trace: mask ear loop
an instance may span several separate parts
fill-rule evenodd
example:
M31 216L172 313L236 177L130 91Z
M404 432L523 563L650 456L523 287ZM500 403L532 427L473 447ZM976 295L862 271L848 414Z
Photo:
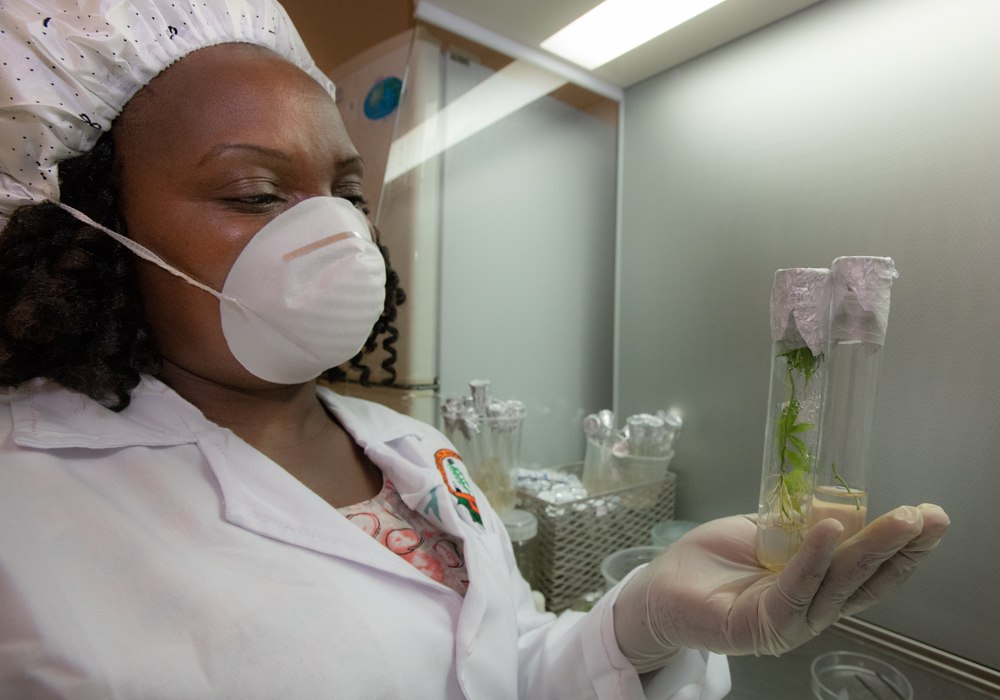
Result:
M68 213L79 221L104 232L139 257L152 263L173 275L210 294L220 300L232 303L244 308L242 304L237 300L221 293L172 266L152 251L138 243L100 224L82 212L61 202L53 200L48 200Z

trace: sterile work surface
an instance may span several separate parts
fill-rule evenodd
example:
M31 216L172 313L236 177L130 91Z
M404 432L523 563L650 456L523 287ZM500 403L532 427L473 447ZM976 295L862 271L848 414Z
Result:
M779 657L757 657L751 656L729 657L733 689L726 700L810 700L814 697L811 690L811 664L814 658L825 652L841 650L865 653L883 660L895 666L909 679L913 687L915 700L983 700L996 697L969 688L864 643L847 633L832 627L806 644Z

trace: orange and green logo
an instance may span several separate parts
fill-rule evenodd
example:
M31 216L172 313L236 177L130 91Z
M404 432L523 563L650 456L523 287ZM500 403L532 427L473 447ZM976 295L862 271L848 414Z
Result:
M449 492L456 500L458 505L467 509L473 521L481 525L483 521L475 498L471 492L471 488L460 467L461 458L458 453L450 449L440 449L435 454L435 463Z

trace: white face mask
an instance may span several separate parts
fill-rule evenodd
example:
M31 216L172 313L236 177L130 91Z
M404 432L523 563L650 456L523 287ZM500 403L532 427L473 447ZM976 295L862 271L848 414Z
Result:
M219 299L223 334L232 353L249 372L262 379L283 385L308 381L351 358L360 350L384 307L385 263L371 237L366 219L346 200L334 197L314 197L296 204L269 222L249 241L230 269L221 293L177 270L148 249L101 225L69 206L54 202L78 219L107 233L138 255Z

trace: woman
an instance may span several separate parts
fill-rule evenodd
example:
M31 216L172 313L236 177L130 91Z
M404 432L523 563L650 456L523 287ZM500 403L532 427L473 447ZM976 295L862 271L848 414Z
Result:
M814 528L799 554L779 577L758 567L753 559L754 524L745 517L724 518L697 529L646 568L622 582L587 614L537 614L500 522L443 436L428 427L370 403L342 398L316 386L316 377L351 358L392 312L395 293L385 302L386 269L359 208L362 164L340 121L329 84L316 69L282 10L271 1L90 0L75 7L34 0L3 11L0 162L0 384L8 386L0 411L0 698L400 698L722 697L729 689L724 654L780 653L809 639L844 614L863 609L895 588L945 532L948 517L936 506L897 509L840 546L840 525L828 520Z

